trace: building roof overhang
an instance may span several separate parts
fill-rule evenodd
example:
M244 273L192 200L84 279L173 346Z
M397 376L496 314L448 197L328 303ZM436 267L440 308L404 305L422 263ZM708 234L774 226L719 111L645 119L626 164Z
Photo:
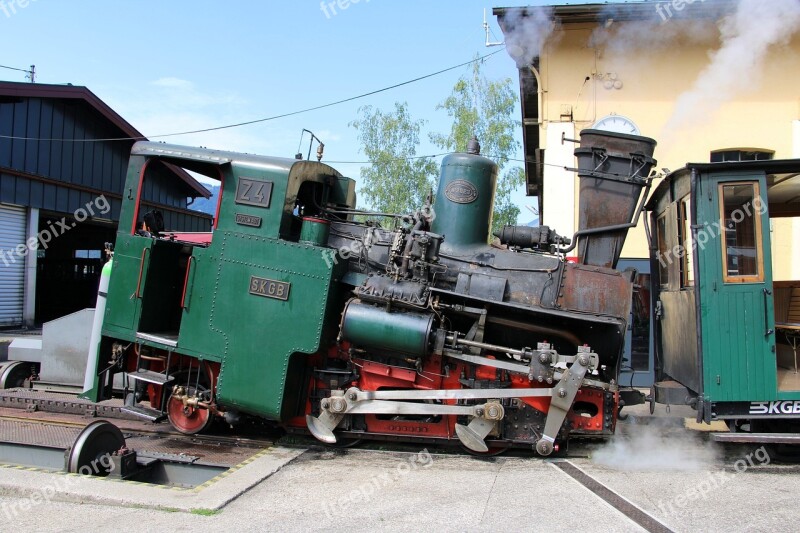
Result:
M121 131L120 139L128 140L132 143L138 140L147 140L147 138L86 87L80 86L14 82L0 81L0 96L23 98L41 98L46 99L83 100ZM195 192L194 196L210 197L211 192L187 172L178 168L173 168L172 171L191 189Z

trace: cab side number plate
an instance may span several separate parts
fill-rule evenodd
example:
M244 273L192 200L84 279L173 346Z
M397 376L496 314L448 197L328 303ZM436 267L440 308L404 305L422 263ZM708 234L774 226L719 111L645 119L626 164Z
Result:
M273 186L273 182L256 180L245 178L239 178L237 186L235 202L238 204L250 205L265 208L269 208Z
M291 284L287 282L278 281L254 276L251 276L249 290L250 294L287 301L288 301Z

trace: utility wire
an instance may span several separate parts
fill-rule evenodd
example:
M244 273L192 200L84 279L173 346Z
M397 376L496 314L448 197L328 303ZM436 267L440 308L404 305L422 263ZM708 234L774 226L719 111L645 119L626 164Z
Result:
M391 158L388 161L401 161L421 159L432 158L430 159L436 158L450 154L452 152L442 152L442 153L419 156L415 156ZM368 160L364 161L347 161L327 160L322 162L326 164L360 164L367 165L380 163L377 161L372 161ZM510 158L506 158L506 161L525 163L526 161L522 159ZM542 165L560 168L564 168L564 166L550 163L542 163ZM494 157L490 154L481 154L487 157Z
M228 129L270 121L330 107L349 102L414 83L429 78L484 60L500 52L503 48L469 61L409 80L386 87L336 101L304 109L258 119L227 125L181 132L162 134L145 137L124 137L97 139L75 139L22 137L16 136L0 135L0 138L16 140L33 141L64 142L96 142L142 140L162 138Z
M0 65L0 68L3 68L16 71L24 72L30 74L31 71L26 69L21 69L7 66L3 65Z

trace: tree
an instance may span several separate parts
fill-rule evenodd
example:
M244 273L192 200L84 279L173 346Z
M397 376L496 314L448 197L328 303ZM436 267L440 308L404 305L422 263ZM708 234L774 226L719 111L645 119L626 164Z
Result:
M468 139L476 135L480 142L483 154L495 160L498 166L498 179L492 224L492 231L500 229L505 225L516 225L520 210L511 200L512 193L524 183L524 171L518 166L506 169L510 159L521 147L514 134L521 124L512 117L515 112L518 96L510 78L490 82L481 71L481 61L475 61L469 74L462 76L456 83L451 94L437 106L437 110L444 109L453 120L449 134L430 134L430 141L447 151L465 151Z
M403 214L412 212L422 207L427 196L434 183L438 170L437 163L427 158L416 158L420 130L426 121L412 119L408 111L407 103L395 103L395 111L386 113L367 105L358 109L359 118L349 124L358 131L358 138L362 146L361 150L371 162L371 166L361 168L362 187L359 193L369 208L381 212Z

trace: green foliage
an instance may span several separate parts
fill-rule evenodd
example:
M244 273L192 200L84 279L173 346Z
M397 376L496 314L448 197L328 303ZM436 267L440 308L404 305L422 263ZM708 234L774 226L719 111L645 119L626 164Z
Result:
M427 158L416 158L420 130L425 120L413 120L409 114L407 103L395 103L394 112L384 112L371 106L359 107L359 118L349 124L358 131L358 138L362 146L361 150L373 164L361 170L362 186L359 193L370 209L382 212L401 214L412 212L422 207L429 192L434 185L438 170L437 163Z
M514 119L518 95L510 77L497 81L489 81L481 71L481 62L477 61L472 64L472 70L457 81L451 94L437 106L436 110L445 110L453 122L448 134L432 133L429 138L433 144L449 152L465 152L468 140L475 136L479 139L483 154L497 162L499 169L492 225L492 233L506 225L516 225L520 210L511 200L512 194L525 182L523 169L517 165L509 168L509 161L519 150L520 144L515 137L521 122ZM369 208L381 212L404 214L415 211L422 206L430 189L434 187L439 170L438 164L427 158L416 158L420 131L426 120L412 120L406 103L396 103L393 112L384 112L369 106L359 108L359 117L349 124L357 129L361 150L373 164L361 170L362 185L359 194Z
M472 64L472 71L458 80L449 96L437 106L437 110L444 109L453 120L449 134L430 134L430 141L447 151L464 151L469 139L476 135L480 143L482 154L492 159L498 164L499 172L492 225L493 232L507 225L516 225L520 210L511 200L512 193L524 183L524 172L521 167L506 168L510 158L519 150L520 144L515 138L515 134L521 123L513 118L518 97L510 78L497 81L489 81L481 71L481 62L477 61Z
M190 512L195 515L204 516L213 516L219 514L221 511L217 509L197 508L192 508Z
M492 231L498 230L507 225L517 225L520 209L512 201L512 194L525 183L525 175L522 167L512 167L499 177L495 198L494 211L492 221Z

